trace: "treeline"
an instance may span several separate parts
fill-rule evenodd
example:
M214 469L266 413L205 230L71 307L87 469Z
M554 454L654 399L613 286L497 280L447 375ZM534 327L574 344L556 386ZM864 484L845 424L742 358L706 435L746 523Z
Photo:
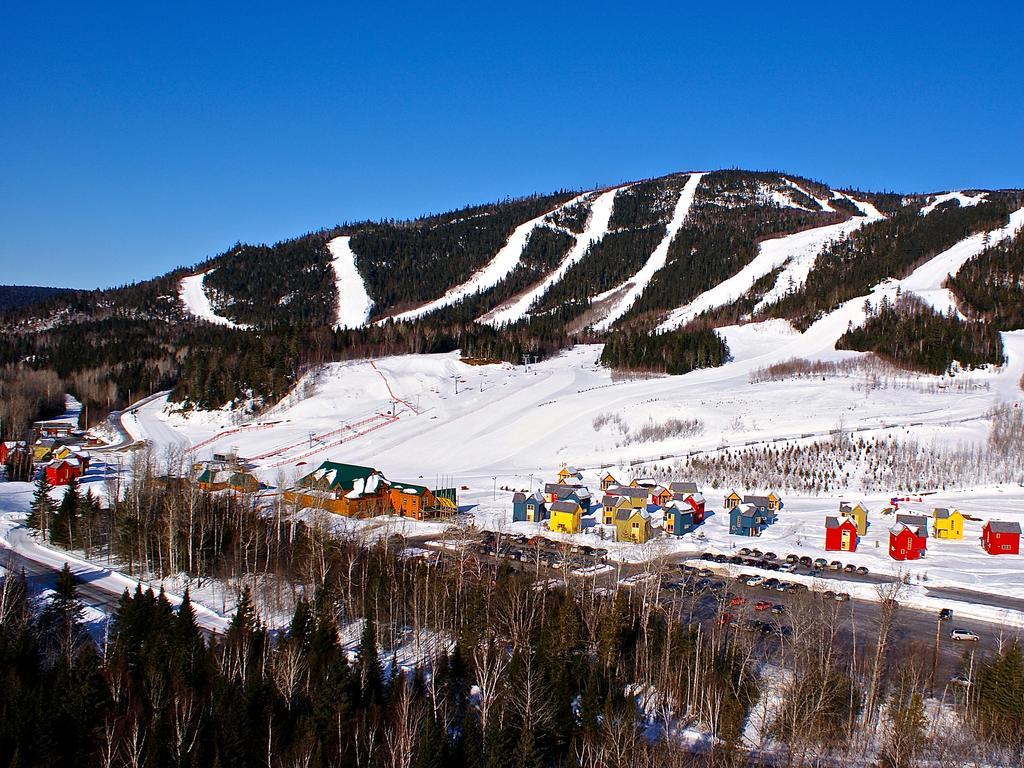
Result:
M983 320L1001 330L1014 330L1024 328L1024 235L1018 234L1015 238L987 248L982 253L968 261L955 276L949 277L947 284L967 311L973 316Z
M69 291L69 289L63 288L32 286L6 285L0 285L0 313L6 312L37 304L53 296Z
M876 353L885 360L901 367L938 375L946 373L955 362L967 369L989 364L1000 365L1004 362L1002 341L996 326L985 322L963 321L953 314L939 314L919 299L903 295L891 303L886 296L877 307L871 307L866 321L862 326L847 331L836 343L836 348Z
M997 228L1007 223L1009 208L1005 200L992 199L971 207L940 208L923 217L917 207L900 208L884 220L868 224L828 247L818 256L803 286L764 310L764 316L788 318L799 328L805 329L822 314L851 299L868 294L875 285L887 278L903 278L918 265L942 252L973 233Z
M34 370L25 365L8 363L0 369L0 440L20 440L33 421L60 415L64 409L64 391L61 380L53 371Z
M604 365L620 370L682 374L696 369L721 366L729 359L729 349L725 341L711 327L687 326L670 332L649 334L644 332L625 330L614 332L608 336L600 359Z

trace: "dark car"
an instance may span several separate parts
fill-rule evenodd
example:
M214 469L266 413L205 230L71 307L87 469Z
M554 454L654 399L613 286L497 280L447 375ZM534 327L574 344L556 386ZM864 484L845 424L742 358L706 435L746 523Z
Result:
M797 563L801 560L797 555L793 554L787 554L785 559L787 563Z
M763 559L771 561L777 559L776 553L772 552L767 552L763 554Z
M806 567L811 567L813 562L809 556L801 556L798 561L802 565Z
M953 615L952 609L945 608L940 610L939 615L939 620L948 620L952 619Z

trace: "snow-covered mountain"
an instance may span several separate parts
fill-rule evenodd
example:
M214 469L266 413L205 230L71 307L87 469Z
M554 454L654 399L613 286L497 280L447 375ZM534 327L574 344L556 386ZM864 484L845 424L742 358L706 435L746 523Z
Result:
M818 334L828 346L875 351L900 365L931 370L956 362L973 365L1002 360L996 330L1015 330L1005 306L1018 302L1024 195L1020 190L966 190L908 195L851 190L780 172L689 171L595 190L559 192L491 203L408 221L364 222L337 226L270 246L240 244L201 264L123 289L61 297L8 323L20 334L7 359L30 352L68 372L98 365L149 365L152 384L178 384L180 396L211 405L239 396L281 397L306 365L333 359L462 348L464 356L519 360L524 353L544 356L575 341L607 342L602 360L611 367L676 372L720 364L730 358L729 334L714 329L778 320L797 333ZM126 349L100 337L100 326L140 341ZM910 354L907 339L926 340L940 352ZM980 255L1003 266L1000 279L978 266ZM71 327L85 345L69 352L66 336ZM975 322L983 318L995 328L988 334Z

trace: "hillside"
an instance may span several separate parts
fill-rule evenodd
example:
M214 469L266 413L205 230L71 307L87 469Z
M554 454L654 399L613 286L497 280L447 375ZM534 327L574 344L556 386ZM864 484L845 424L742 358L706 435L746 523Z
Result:
M69 292L70 289L52 287L9 285L0 285L0 313L16 310L36 304L54 296Z
M519 362L524 354L543 358L576 342L605 342L601 361L612 368L677 373L723 364L731 356L727 336L714 329L748 322L783 321L804 332L847 318L828 344L875 352L893 363L916 370L940 371L955 362L978 365L1002 362L1001 341L977 323L993 320L997 330L1014 330L1020 317L1019 257L1023 192L978 190L905 196L842 189L782 172L722 171L674 174L596 190L569 190L478 205L407 221L355 221L271 245L240 243L198 265L120 289L60 294L32 307L7 307L0 364L53 371L97 416L147 392L173 388L173 400L203 407L239 406L260 409L282 398L310 366L343 359L461 349L464 356ZM885 308L853 318L846 309L871 297ZM916 301L897 301L906 289Z

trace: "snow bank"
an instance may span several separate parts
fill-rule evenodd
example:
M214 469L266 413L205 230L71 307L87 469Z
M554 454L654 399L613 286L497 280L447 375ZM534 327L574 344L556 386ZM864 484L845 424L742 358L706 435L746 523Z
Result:
M329 241L328 248L332 256L331 265L334 271L336 280L337 305L336 329L359 328L367 323L373 304L366 288L365 283L356 266L356 257L350 246L351 236L340 236Z
M691 173L681 191L665 235L641 269L627 281L614 290L628 289L622 297L616 301L603 319L593 325L594 329L598 331L608 330L612 324L625 314L643 293L655 273L665 266L669 247L685 221L692 206L703 173Z

